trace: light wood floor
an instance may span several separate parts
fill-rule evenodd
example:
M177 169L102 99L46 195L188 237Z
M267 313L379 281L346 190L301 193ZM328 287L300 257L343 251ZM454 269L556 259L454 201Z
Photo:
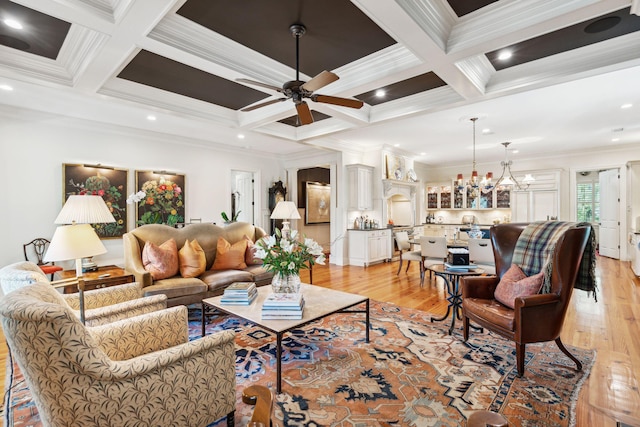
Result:
M562 337L564 344L595 349L597 353L595 364L587 381L583 386L577 406L577 426L615 426L618 420L634 426L640 426L640 303L640 280L634 277L628 263L605 258L598 258L598 278L599 282L598 303L588 297L584 291L574 291L572 303L565 321ZM446 302L442 282L426 281L424 288L420 289L417 264L412 264L408 273L403 272L396 277L398 262L393 262L367 267L314 266L313 284L368 296L372 299L441 314L446 310ZM0 345L0 360L4 366L7 354L3 336ZM5 371L0 368L0 375L3 385ZM308 278L308 272L302 272L303 282Z

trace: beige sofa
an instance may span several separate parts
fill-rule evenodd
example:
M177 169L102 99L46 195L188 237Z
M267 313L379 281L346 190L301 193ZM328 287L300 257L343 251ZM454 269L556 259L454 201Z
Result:
M222 237L232 244L244 239L245 235L255 242L267 234L264 230L251 224L243 222L236 222L224 227L217 226L212 224L191 224L179 229L164 225L156 224L143 225L128 233L124 234L123 238L125 269L135 275L136 281L142 284L145 296L164 294L168 297L167 302L168 307L182 304L187 305L201 302L203 298L221 295L226 287L234 282L243 281L253 281L259 286L270 284L273 274L269 272L261 265L248 265L244 270L211 270L216 256L218 239ZM142 260L142 252L147 240L159 246L171 238L175 239L178 249L182 248L186 240L196 239L204 251L206 258L206 271L198 277L186 278L179 275L165 279L153 280L151 274L145 270Z

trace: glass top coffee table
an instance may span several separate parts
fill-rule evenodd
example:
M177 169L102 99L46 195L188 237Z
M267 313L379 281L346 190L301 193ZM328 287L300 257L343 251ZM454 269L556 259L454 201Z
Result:
M301 289L305 302L302 319L288 319L266 320L261 318L261 314L263 302L267 295L273 292L270 285L257 287L258 295L250 305L227 305L221 304L221 296L203 299L203 310L207 307L243 318L275 334L277 339L276 346L276 378L276 392L281 393L281 372L282 338L285 333L297 328L335 313L365 313L366 324L365 335L365 341L369 342L370 319L369 314L369 298L358 295L307 284L302 284ZM363 303L366 307L360 310L350 309ZM205 316L202 316L204 324Z

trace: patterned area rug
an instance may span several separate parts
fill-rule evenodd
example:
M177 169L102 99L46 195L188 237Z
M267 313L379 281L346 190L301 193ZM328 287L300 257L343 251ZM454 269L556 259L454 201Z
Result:
M551 343L528 345L525 377L516 376L514 344L492 334L475 332L467 343L462 342L461 330L455 329L453 336L447 335L447 323L430 323L428 313L372 301L370 343L364 343L364 319L362 314L336 314L287 334L283 340L283 393L276 397L274 422L281 426L379 426L383 421L393 426L464 426L468 416L475 410L488 409L502 413L512 426L574 426L575 403L581 386L588 375L595 357L594 351L568 347L584 365L583 372L575 372L574 364ZM233 317L220 317L207 326L208 334L223 329L236 329L236 355L238 401L236 415L236 426L245 426L253 408L241 402L241 390L252 384L263 384L275 390L275 336L246 321ZM7 416L10 426L41 426L37 413L19 369L15 369ZM199 321L192 321L189 326L193 339L198 339L200 328ZM220 421L215 426L224 426L226 422ZM11 366L6 375L11 376Z

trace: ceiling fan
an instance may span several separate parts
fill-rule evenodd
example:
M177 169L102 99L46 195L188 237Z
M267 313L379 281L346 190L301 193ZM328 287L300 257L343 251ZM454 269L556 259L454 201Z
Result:
M314 120L308 104L304 100L305 97L315 102L325 103L359 109L365 104L358 100L325 95L318 94L314 94L315 91L339 79L337 75L329 71L323 71L307 82L301 81L299 77L299 38L306 33L306 28L301 24L295 24L290 27L291 34L296 38L296 79L283 84L282 88L260 82L242 78L236 79L236 81L259 86L273 90L281 93L286 97L271 100L244 108L240 111L251 111L269 105L290 99L294 102L301 125L312 124Z

